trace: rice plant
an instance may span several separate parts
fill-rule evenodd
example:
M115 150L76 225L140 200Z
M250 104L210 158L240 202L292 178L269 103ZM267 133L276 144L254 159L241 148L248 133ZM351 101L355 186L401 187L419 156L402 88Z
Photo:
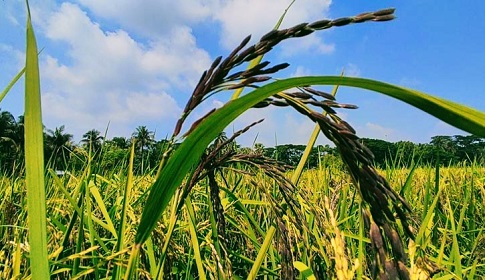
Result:
M225 58L219 56L202 75L176 124L156 171L135 177L133 161L136 151L133 143L129 159L107 174L99 174L96 163L102 159L103 148L96 157L89 152L80 158L84 166L81 173L66 173L60 179L52 169L44 168L39 76L36 45L29 11L27 26L27 54L25 72L26 104L25 121L26 141L25 178L1 177L0 192L4 198L1 204L0 276L4 278L63 279L260 279L362 279L424 279L435 275L445 278L472 278L485 275L483 248L485 223L480 218L484 214L483 202L485 170L478 163L469 167L441 169L433 166L400 170L391 166L393 177L374 167L372 153L363 145L352 126L340 118L334 108L357 109L355 105L338 103L335 94L338 86L348 86L371 90L401 100L453 125L478 136L485 136L485 113L417 91L372 80L339 76L300 77L276 80L270 76L290 65L283 63L272 66L261 58L282 41L306 36L320 30L372 21L376 22L394 20L394 8L349 17L300 24L287 29L273 29L252 46L248 36ZM235 144L238 137L260 122L255 122L229 136L223 130L248 109L274 106L292 109L308 118L338 149L344 170L325 163L326 157L322 157L320 167L314 170L294 169L255 151L240 150ZM220 108L214 109L190 125L185 124L189 115L210 96L237 89L232 99ZM335 91L331 95L312 86L335 85ZM247 70L235 71L245 65ZM242 88L251 89L243 95Z

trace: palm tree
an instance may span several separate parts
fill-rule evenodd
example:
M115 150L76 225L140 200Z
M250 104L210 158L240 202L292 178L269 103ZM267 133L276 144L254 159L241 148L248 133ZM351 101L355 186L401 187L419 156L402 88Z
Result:
M81 142L85 143L85 144L88 149L88 150L92 151L94 155L101 149L102 141L105 138L99 134L101 132L95 129L92 129L84 134L82 139Z
M141 161L141 169L143 172L144 168L144 152L145 150L149 150L151 146L155 143L154 136L154 132L148 130L146 126L140 126L136 128L136 130L132 135L134 139L136 142L135 143L136 147L140 149Z
M15 123L15 119L11 113L7 111L4 111L0 112L0 137L8 137L15 126L16 122Z
M0 160L3 170L12 170L16 168L16 163L20 162L22 158L23 152L23 130L19 130L19 125L11 113L7 111L2 111L0 114Z
M72 134L64 133L65 126L63 125L61 126L54 129L56 130L47 130L48 134L46 136L45 143L46 141L46 146L51 154L50 158L53 159L54 164L56 169L64 169L67 165L68 159L71 151L72 145L72 140L73 136Z
M130 147L130 141L125 137L114 137L111 139L111 143L112 143L117 147L121 149L126 149Z

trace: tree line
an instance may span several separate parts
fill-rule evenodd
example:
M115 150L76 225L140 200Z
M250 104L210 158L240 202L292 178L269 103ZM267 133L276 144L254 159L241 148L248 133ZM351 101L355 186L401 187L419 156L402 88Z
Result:
M53 129L44 129L44 141L45 163L54 170L82 170L89 163L102 170L114 170L115 167L127 164L133 140L135 144L135 157L134 162L135 172L142 173L155 169L168 145L168 140L155 140L154 132L150 131L146 126L138 126L130 138L122 137L114 137L106 140L99 130L92 129L83 134L81 141L77 145L73 140L73 135L66 132L64 125ZM485 138L469 135L455 135L453 136L434 136L429 143L421 143L417 144L409 141L389 142L382 140L365 138L361 139L374 155L374 161L377 166L405 167L410 165L414 162L424 165L429 164L452 165L475 161L485 162ZM23 172L24 135L23 116L16 118L8 111L0 111L0 169L3 174L12 174ZM252 148L236 146L247 153L256 152L278 160L288 165L296 166L304 152L306 145L289 144L266 147L257 142ZM330 161L334 164L338 161L338 150L328 145L313 147L306 165L309 168L314 168Z

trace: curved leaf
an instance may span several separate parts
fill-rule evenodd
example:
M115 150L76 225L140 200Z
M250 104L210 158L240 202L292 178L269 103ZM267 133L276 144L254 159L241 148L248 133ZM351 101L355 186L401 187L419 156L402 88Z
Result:
M458 128L485 138L485 114L474 109L449 101L435 97L416 91L372 80L359 78L332 76L316 76L314 77L302 77L279 80L261 87L242 97L229 102L202 121L185 140L174 153L160 173L152 187L140 221L135 241L138 244L142 244L148 237L155 226L176 190L192 167L197 164L206 147L236 118L262 100L284 90L305 85L339 85L350 86L379 92L403 101L416 107Z
M316 280L316 278L313 273L312 269L305 264L299 261L295 261L293 264L296 269L300 272L304 279L311 280Z

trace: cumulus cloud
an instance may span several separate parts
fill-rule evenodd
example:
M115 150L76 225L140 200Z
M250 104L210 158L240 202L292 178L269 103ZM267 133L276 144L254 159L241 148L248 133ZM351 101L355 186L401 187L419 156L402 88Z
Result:
M8 72L15 71L19 71L25 64L25 53L17 49L10 45L6 44L0 43L0 61L3 61L0 65L0 69L4 69L4 70L8 69ZM4 63L8 61L12 61L12 63Z
M167 123L171 127L179 115L184 102L202 73L211 62L208 52L199 47L192 28L198 24L210 24L214 26L222 47L232 49L246 35L253 34L255 39L272 29L291 1L255 0L183 0L179 1L159 0L147 0L142 3L126 0L79 0L72 2L61 2L46 0L32 7L39 40L46 40L46 47L40 57L43 93L44 121L48 127L65 124L69 131L77 136L92 128L102 130L110 121L110 129L113 134L127 134L136 125L144 124L148 121ZM274 145L276 133L279 142L289 142L293 139L301 139L305 143L313 126L311 122L306 121L308 127L299 124L298 117L269 111L269 116L265 110L254 110L244 116L265 117L266 121L261 125L266 142ZM309 22L327 17L330 0L306 0L293 5L283 21L282 28L289 27L302 22ZM301 52L329 53L333 51L334 45L325 43L320 35L312 35L295 43L295 39L287 42L279 49L282 56L291 56ZM294 74L309 73L309 69L299 67ZM240 123L244 125L250 124L248 117L243 117ZM213 100L212 106L221 106L221 101ZM284 129L292 126L298 126L298 130Z
M227 49L231 49L238 45L245 36L252 34L254 39L259 38L274 27L281 15L292 1L254 0L229 0L227 1L220 1L220 7L212 16L222 24L221 45ZM292 26L303 22L322 19L326 16L331 0L306 0L293 5L286 15L282 24L283 28ZM311 38L298 43L303 44L307 44L306 48L326 49L328 46L322 44L321 40L316 37ZM287 52L291 52L291 47Z
M368 122L365 126L365 132L363 132L363 134L368 135L372 135L372 138L383 139L390 139L393 135L395 133L395 129L387 128L377 124Z
M174 26L164 37L143 42L137 41L126 30L104 31L100 24L94 22L80 6L70 3L64 3L48 16L42 29L48 39L67 45L67 50L62 60L49 54L48 48L41 64L44 85L43 103L45 107L44 114L47 123L61 120L74 131L85 131L87 126L99 125L105 127L109 121L113 122L112 129L121 128L141 120L169 120L174 121L179 116L181 109L171 94L186 92L185 99L197 81L200 75L210 62L210 58L207 52L197 47L196 40L187 26Z
M334 52L335 48L335 44L329 44L325 43L321 37L314 33L302 38L298 38L298 40L293 40L291 39L285 42L281 46L281 53L282 57L291 57L297 55L304 55L308 53L319 54L330 54Z
M158 37L167 33L174 27L185 26L199 22L210 17L213 12L217 2L213 0L180 0L176 1L168 0L146 0L142 2L126 0L105 0L101 1L95 0L79 0L79 3L91 11L98 17L114 21L123 28L150 37Z
M213 20L219 23L221 28L220 44L227 49L232 49L239 44L242 39L251 33L255 40L273 28L282 14L291 2L291 0L282 1L266 0L182 0L178 1L164 0L148 0L141 3L133 1L106 0L102 1L92 0L78 0L79 3L100 18L114 21L123 28L132 31L151 37L157 37L165 34L177 26L190 26L204 21ZM327 15L331 0L307 0L294 4L285 16L282 27L289 27L302 22L316 20L323 18ZM306 49L311 47L317 50L327 51L334 47L323 44L320 38L314 37L305 41Z

